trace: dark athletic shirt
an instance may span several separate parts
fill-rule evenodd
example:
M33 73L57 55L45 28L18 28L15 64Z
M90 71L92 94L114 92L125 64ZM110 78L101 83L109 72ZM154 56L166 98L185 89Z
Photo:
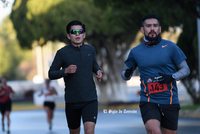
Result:
M90 45L85 45L84 43L81 47L76 47L71 44L68 45L58 50L53 61L48 73L50 79L58 79L62 77L63 77L65 84L65 101L68 103L80 102L84 102L91 101L97 99L96 87L93 78L93 73L97 74L95 73L100 69L97 63L96 58L96 52L94 47ZM76 73L72 74L65 74L64 71L68 66L72 64L77 66L77 68Z

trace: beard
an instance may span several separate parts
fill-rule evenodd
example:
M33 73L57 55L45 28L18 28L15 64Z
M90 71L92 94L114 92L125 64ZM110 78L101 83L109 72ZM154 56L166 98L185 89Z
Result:
M160 37L160 32L158 35L155 31L154 33L157 35L155 37L151 37L149 36L150 32L148 35L145 35L145 39L147 39L149 41L154 41Z

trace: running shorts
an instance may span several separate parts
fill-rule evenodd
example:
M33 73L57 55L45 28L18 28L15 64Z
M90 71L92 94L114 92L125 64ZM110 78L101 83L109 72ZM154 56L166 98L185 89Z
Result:
M6 111L11 111L11 107L12 103L10 99L8 101L4 103L0 103L0 110L2 114L5 114Z
M150 119L156 119L160 121L161 125L161 127L171 130L177 130L178 124L178 118L179 114L180 106L179 104L160 104L148 102L140 102L140 109L142 117L144 123L144 125L146 121Z
M54 102L46 101L44 103L44 107L48 107L52 110L54 110L55 106L55 103Z
M97 100L93 100L93 101L86 102L74 103L66 103L65 107L65 111L67 120L68 126L70 129L76 129L80 127L80 123L81 119L82 116L83 123L88 122L94 122L96 124L97 117L98 113L98 102Z

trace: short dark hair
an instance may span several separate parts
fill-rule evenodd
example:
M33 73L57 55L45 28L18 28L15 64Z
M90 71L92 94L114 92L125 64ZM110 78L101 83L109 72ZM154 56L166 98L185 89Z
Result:
M4 79L2 78L7 79L7 77L6 76L2 76L1 79Z
M157 16L154 14L149 14L145 16L143 16L142 21L142 26L144 26L144 21L147 19L152 19L153 18L158 20L160 26L160 21L158 17L159 16Z
M67 26L66 25L66 30L69 35L71 27L71 26L76 25L81 25L83 29L84 33L86 30L85 29L85 25L80 21L76 20L72 20L74 21L69 22Z

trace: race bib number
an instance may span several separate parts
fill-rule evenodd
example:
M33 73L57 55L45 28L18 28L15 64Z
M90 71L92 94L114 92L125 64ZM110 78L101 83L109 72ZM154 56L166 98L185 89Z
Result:
M156 77L148 78L147 80L147 84L148 90L150 94L155 93L157 93L167 91L167 83L161 83L163 84L159 83L159 82L163 80L162 76L158 76L160 77Z

